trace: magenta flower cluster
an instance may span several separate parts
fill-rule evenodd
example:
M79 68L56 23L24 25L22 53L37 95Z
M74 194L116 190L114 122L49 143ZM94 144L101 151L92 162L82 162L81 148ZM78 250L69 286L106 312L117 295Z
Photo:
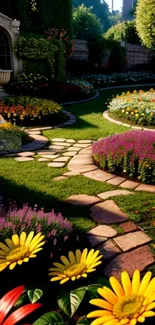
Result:
M135 176L143 182L151 183L155 183L155 132L142 130L132 130L134 131L129 131L122 134L117 134L98 141L93 144L92 149L92 153L95 163L103 169L108 169L113 172L117 172L118 171L123 172L131 176Z
M61 213L56 214L53 209L51 212L44 212L43 208L39 210L35 204L34 208L29 207L27 203L19 210L15 203L11 203L9 208L6 212L6 208L1 205L0 208L0 234L1 240L11 236L11 235L15 233L19 233L22 231L29 232L33 230L36 234L41 231L46 237L47 240L52 240L53 244L56 245L57 241L61 239L61 240L66 241L66 240L73 229L71 223L61 215Z

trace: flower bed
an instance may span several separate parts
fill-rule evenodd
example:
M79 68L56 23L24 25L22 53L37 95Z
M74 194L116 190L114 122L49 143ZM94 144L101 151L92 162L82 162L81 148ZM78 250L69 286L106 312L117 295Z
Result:
M5 151L19 149L25 144L31 141L31 140L27 133L20 129L19 127L11 125L10 123L3 123L5 124L0 124L0 151Z
M98 89L101 88L117 86L122 85L126 85L151 83L155 83L155 74L151 72L144 72L132 71L128 71L130 72L114 73L109 75L105 74L88 74L78 77L85 80L88 80L94 87Z
M109 170L110 172L123 173L131 177L136 177L144 183L155 184L155 133L150 131L146 131L134 130L120 134L114 135L98 141L93 144L92 149L92 153L94 161L99 167L105 170Z
M128 91L128 92L124 93L124 92L120 95L118 95L110 101L109 105L108 106L110 115L120 119L121 120L126 121L130 121L134 124L142 125L147 126L155 126L155 90L153 89L148 90L150 91L145 91L141 90L137 91L135 89L132 93Z
M27 126L38 125L51 125L55 124L61 120L60 117L61 110L61 106L54 102L50 100L47 100L41 99L25 96L20 96L18 97L12 96L10 97L6 97L2 100L0 102L0 112L7 121L9 121L14 124Z

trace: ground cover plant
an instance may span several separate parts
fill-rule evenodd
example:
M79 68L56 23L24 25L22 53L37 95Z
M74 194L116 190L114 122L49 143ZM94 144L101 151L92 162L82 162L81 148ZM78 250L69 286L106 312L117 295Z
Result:
M140 91L135 90L132 92L128 91L116 96L116 97L111 100L108 106L110 115L123 120L128 121L134 124L142 125L147 126L155 126L155 90L151 88L149 91L138 90Z
M137 130L133 130L125 133L111 136L93 143L92 148L92 153L94 161L100 168L113 172L120 173L124 173L132 177L134 176L140 180L145 183L155 184L155 169L154 165L155 153L155 136L154 132Z
M6 97L2 100L0 102L0 114L2 114L4 118L5 119L13 124L21 125L25 126L38 125L47 125L56 123L56 120L60 120L61 106L60 106L56 103L50 100L40 99L32 97L24 96L9 96L11 97Z
M26 144L27 143L31 140L27 133L20 129L19 127L11 125L11 123L7 123L7 122L3 124L0 124L0 151L6 151L18 149L22 147L22 145Z

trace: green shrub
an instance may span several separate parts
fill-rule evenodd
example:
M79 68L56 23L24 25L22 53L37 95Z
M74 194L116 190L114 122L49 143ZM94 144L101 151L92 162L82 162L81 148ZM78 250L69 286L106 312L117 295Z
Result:
M18 96L20 97L10 96L12 97L7 97L3 99L4 100L0 102L0 114L3 113L3 116L6 120L19 125L30 125L39 124L50 123L50 120L52 116L60 112L61 110L61 106L60 106L56 103L50 100L42 99L35 98L26 96Z
M118 95L114 98L112 100L109 104L109 111L112 116L120 118L120 119L129 121L135 124L146 126L155 126L155 91L151 88L150 91L145 92L141 90L139 91L134 90L132 94L128 91L129 92L125 93L124 92L120 95Z
M5 124L0 125L0 151L3 150L5 151L18 149L22 147L21 146L29 142L29 137L27 133L22 130L18 127L6 122Z
M105 38L109 40L120 41L124 41L130 43L136 44L140 44L140 39L137 34L136 27L136 22L134 21L125 21L120 23L119 23L114 26L111 27L104 35Z
M155 47L155 1L153 0L139 0L137 4L136 11L136 26L138 34L142 42L146 47L154 49Z
M15 86L19 91L24 92L30 92L35 93L39 88L41 84L46 83L48 82L48 78L47 78L44 76L43 75L30 73L31 74L22 73L20 74L18 74L15 81Z

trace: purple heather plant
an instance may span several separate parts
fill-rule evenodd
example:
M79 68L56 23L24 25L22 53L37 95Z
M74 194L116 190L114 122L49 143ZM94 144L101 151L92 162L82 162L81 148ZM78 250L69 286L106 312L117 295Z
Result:
M43 208L39 210L38 209L36 204L33 209L29 207L27 203L23 205L22 209L18 209L15 202L10 204L9 208L6 212L6 208L1 205L0 208L0 239L3 240L15 233L19 234L22 231L29 232L33 230L36 234L41 231L46 237L47 241L51 240L55 247L58 241L66 241L66 240L73 229L71 223L61 215L61 213L56 214L53 209L51 212L44 212Z
M134 131L129 131L122 134L117 134L98 141L93 144L92 149L92 153L94 161L101 168L105 170L109 170L113 172L123 172L130 176L134 176L141 180L142 182L155 184L155 132L142 130L132 130Z

